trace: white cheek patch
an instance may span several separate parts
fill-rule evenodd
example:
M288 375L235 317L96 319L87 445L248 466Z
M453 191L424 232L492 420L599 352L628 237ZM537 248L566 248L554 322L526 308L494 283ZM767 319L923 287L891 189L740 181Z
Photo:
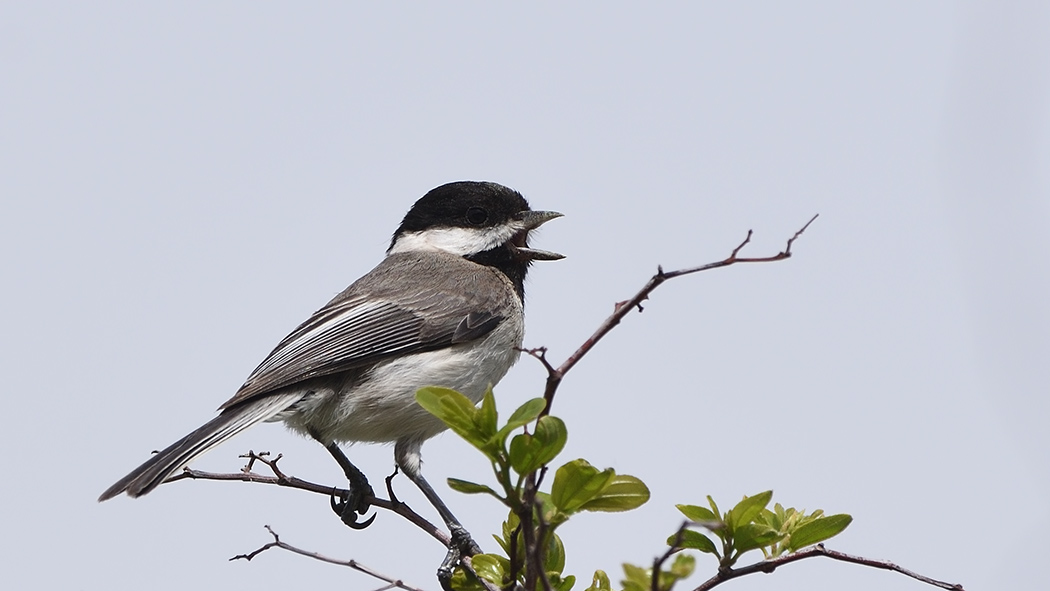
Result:
M411 232L400 235L389 251L389 254L424 251L441 251L460 256L464 256L483 252L504 244L525 227L520 224L508 224L489 228L460 228L452 227L427 229L419 232Z

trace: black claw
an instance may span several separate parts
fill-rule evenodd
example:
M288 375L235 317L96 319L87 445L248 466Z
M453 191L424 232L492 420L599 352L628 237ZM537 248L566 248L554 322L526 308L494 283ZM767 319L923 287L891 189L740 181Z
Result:
M463 557L468 557L483 553L481 549L474 541L467 530L461 526L453 525L450 529L450 542L448 551L445 558L437 570L437 577L444 591L452 591L451 582L455 569L460 563Z
M445 558L437 570L437 577L441 586L444 591L453 591L451 581L456 567L460 565L463 558L480 554L482 551L464 528L452 528L450 546Z
M352 493L345 498L333 494L330 498L330 505L332 509L340 518L343 523L352 529L359 530L363 529L371 525L376 517L375 513L365 521L362 522L358 520L358 515L364 515L370 507L366 497L362 497L355 501L352 501L353 494Z
M358 515L365 515L370 507L370 500L374 498L374 492L365 475L351 463L336 443L332 442L324 445L343 470L348 482L349 491L337 499L335 493L329 501L333 510L346 525L354 529L363 529L369 526L375 519L375 514L362 523L358 519ZM325 441L316 433L311 433L315 438L323 443Z
M437 577L441 586L444 591L453 591L451 583L455 568L459 563L461 558L459 549L453 545L449 550L446 557L437 570Z
M373 514L366 520L362 522L358 522L357 519L356 514L351 514L349 522L345 517L343 520L344 524L353 529L358 530L362 530L370 526L375 520L377 514Z

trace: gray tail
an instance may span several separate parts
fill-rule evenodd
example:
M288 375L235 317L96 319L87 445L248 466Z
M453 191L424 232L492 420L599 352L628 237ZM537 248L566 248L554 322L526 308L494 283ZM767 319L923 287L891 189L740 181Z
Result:
M132 497L139 497L150 492L192 460L235 435L257 423L271 418L301 399L302 394L298 392L266 396L237 405L225 410L218 416L165 449L155 454L148 460L102 493L98 500L102 502L125 492Z

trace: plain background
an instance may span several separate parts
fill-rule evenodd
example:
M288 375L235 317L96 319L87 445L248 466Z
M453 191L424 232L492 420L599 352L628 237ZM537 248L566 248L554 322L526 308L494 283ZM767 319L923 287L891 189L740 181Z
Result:
M96 503L97 494L149 455L207 420L281 337L379 260L400 218L416 198L440 183L463 179L495 180L522 191L537 208L563 211L534 241L569 258L535 265L528 284L528 346L546 345L559 362L661 265L671 269L722 259L753 228L752 255L774 254L813 213L821 214L785 263L737 267L676 280L662 287L568 376L554 406L571 430L564 460L580 457L642 478L654 490L650 504L629 514L583 514L562 529L580 590L598 567L619 581L621 561L648 565L680 522L674 503L699 503L710 493L725 504L771 487L785 505L853 514L855 521L830 547L899 564L972 590L1045 588L1044 543L1048 528L1050 335L1050 10L1044 2L906 2L859 3L503 4L382 5L339 3L4 3L0 13L0 250L3 263L2 356L4 381L0 571L8 589L204 589L375 588L381 584L355 572L275 550L249 563L226 560L268 542L267 523L294 544L433 588L443 548L390 513L361 533L341 526L320 496L243 483L186 482L165 486L146 498ZM447 433L424 446L425 472L486 548L504 513L493 502L447 491L447 476L486 481L486 462ZM236 472L247 449L285 453L284 470L319 482L339 483L339 471L319 446L265 424L198 460L196 468ZM735 589L927 589L896 574L813 559L729 584ZM540 364L524 358L496 390L504 413L543 390ZM390 447L357 445L349 453L377 484L392 468ZM396 484L404 500L436 519L404 479ZM706 555L698 562L705 579L716 566Z

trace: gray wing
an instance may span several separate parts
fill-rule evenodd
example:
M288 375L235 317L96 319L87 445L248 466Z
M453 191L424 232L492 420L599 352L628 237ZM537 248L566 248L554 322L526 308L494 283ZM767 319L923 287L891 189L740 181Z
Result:
M313 315L280 342L277 346L252 373L234 397L219 407L225 409L250 398L309 379L333 374L362 367L386 357L438 349L480 338L495 328L503 318L491 301L453 288L454 284L432 284L417 286L405 295L395 295L398 290L367 288L380 276L398 272L398 268L386 269L382 265Z

